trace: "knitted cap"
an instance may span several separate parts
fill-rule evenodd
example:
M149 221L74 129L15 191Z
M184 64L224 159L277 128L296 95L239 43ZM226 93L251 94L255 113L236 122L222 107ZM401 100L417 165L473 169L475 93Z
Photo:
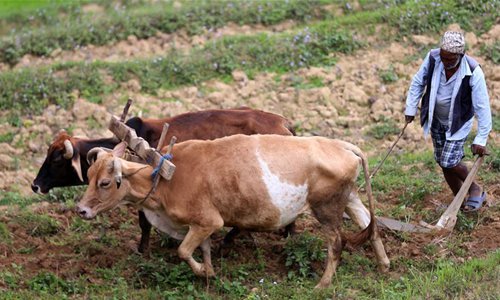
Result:
M466 53L465 52L465 40L463 34L459 32L451 31L447 31L449 32L445 32L442 38L441 43L441 49L442 49L451 53L462 54Z

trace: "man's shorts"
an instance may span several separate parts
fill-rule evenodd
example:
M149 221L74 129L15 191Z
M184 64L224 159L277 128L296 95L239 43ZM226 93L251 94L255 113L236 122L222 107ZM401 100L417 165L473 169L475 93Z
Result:
M436 120L434 120L431 127L431 135L434 147L434 157L437 163L443 168L452 168L460 163L464 156L464 146L466 139L458 140L446 140L446 133L448 130L448 126L442 124Z

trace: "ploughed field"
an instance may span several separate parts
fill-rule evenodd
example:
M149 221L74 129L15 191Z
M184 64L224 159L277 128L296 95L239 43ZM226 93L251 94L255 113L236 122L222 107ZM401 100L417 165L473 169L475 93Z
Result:
M498 1L456 2L406 1L298 1L213 2L95 1L66 4L43 4L34 8L0 4L0 171L0 299L55 298L89 298L270 299L364 299L368 298L411 299L492 299L498 297L500 226L499 138L500 82L500 30ZM312 291L322 272L326 253L317 224L307 211L297 222L297 236L285 238L279 233L241 233L230 246L221 248L222 231L213 236L212 256L217 278L208 280L195 277L187 264L177 257L177 241L153 231L149 257L136 252L140 234L135 208L118 208L91 221L83 221L73 210L85 187L58 188L43 196L35 195L29 187L44 159L49 145L60 129L88 138L111 137L107 127L111 114L118 115L129 97L134 100L129 115L156 118L197 110L246 106L283 115L293 121L298 136L317 135L349 141L367 153L373 170L396 138L404 121L403 111L407 89L427 50L436 47L441 33L447 29L464 29L470 55L478 59L486 76L494 122L487 147L490 152L477 177L487 194L487 206L474 214L459 213L457 227L448 235L411 234L382 230L382 237L392 266L388 274L378 274L373 252L368 243L358 249L346 248L330 289ZM398 145L373 180L377 214L407 222L435 223L453 198L432 158L432 143L424 138L416 121L409 125ZM343 228L352 232L358 229L347 219ZM467 147L465 162L474 161ZM364 188L359 195L366 201Z

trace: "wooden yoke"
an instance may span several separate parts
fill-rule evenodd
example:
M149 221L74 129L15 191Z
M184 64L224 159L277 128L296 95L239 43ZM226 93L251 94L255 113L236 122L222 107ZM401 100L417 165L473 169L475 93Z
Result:
M117 138L127 143L129 148L133 150L136 154L148 164L154 167L158 166L162 159L162 155L155 149L150 147L147 141L140 137L137 137L135 130L129 127L122 122L116 117L112 115L108 129L113 132ZM175 165L171 162L166 159L163 163L159 173L164 179L169 180L171 179L175 170Z

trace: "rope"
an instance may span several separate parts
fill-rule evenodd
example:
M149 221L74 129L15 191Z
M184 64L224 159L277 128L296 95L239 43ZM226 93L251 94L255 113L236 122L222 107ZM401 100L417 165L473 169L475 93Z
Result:
M173 154L167 153L161 157L160 161L158 165L153 171L151 175L153 183L151 188L150 190L144 198L144 199L140 201L137 205L141 205L154 193L156 189L156 185L158 184L159 178L159 172L165 160L169 160L170 162L173 158Z
M170 162L173 158L173 155L169 153L167 153L161 157L160 161L157 167L155 168L154 169L151 175L153 179L157 177L155 176L158 176L158 174L164 162L164 160L169 160Z

